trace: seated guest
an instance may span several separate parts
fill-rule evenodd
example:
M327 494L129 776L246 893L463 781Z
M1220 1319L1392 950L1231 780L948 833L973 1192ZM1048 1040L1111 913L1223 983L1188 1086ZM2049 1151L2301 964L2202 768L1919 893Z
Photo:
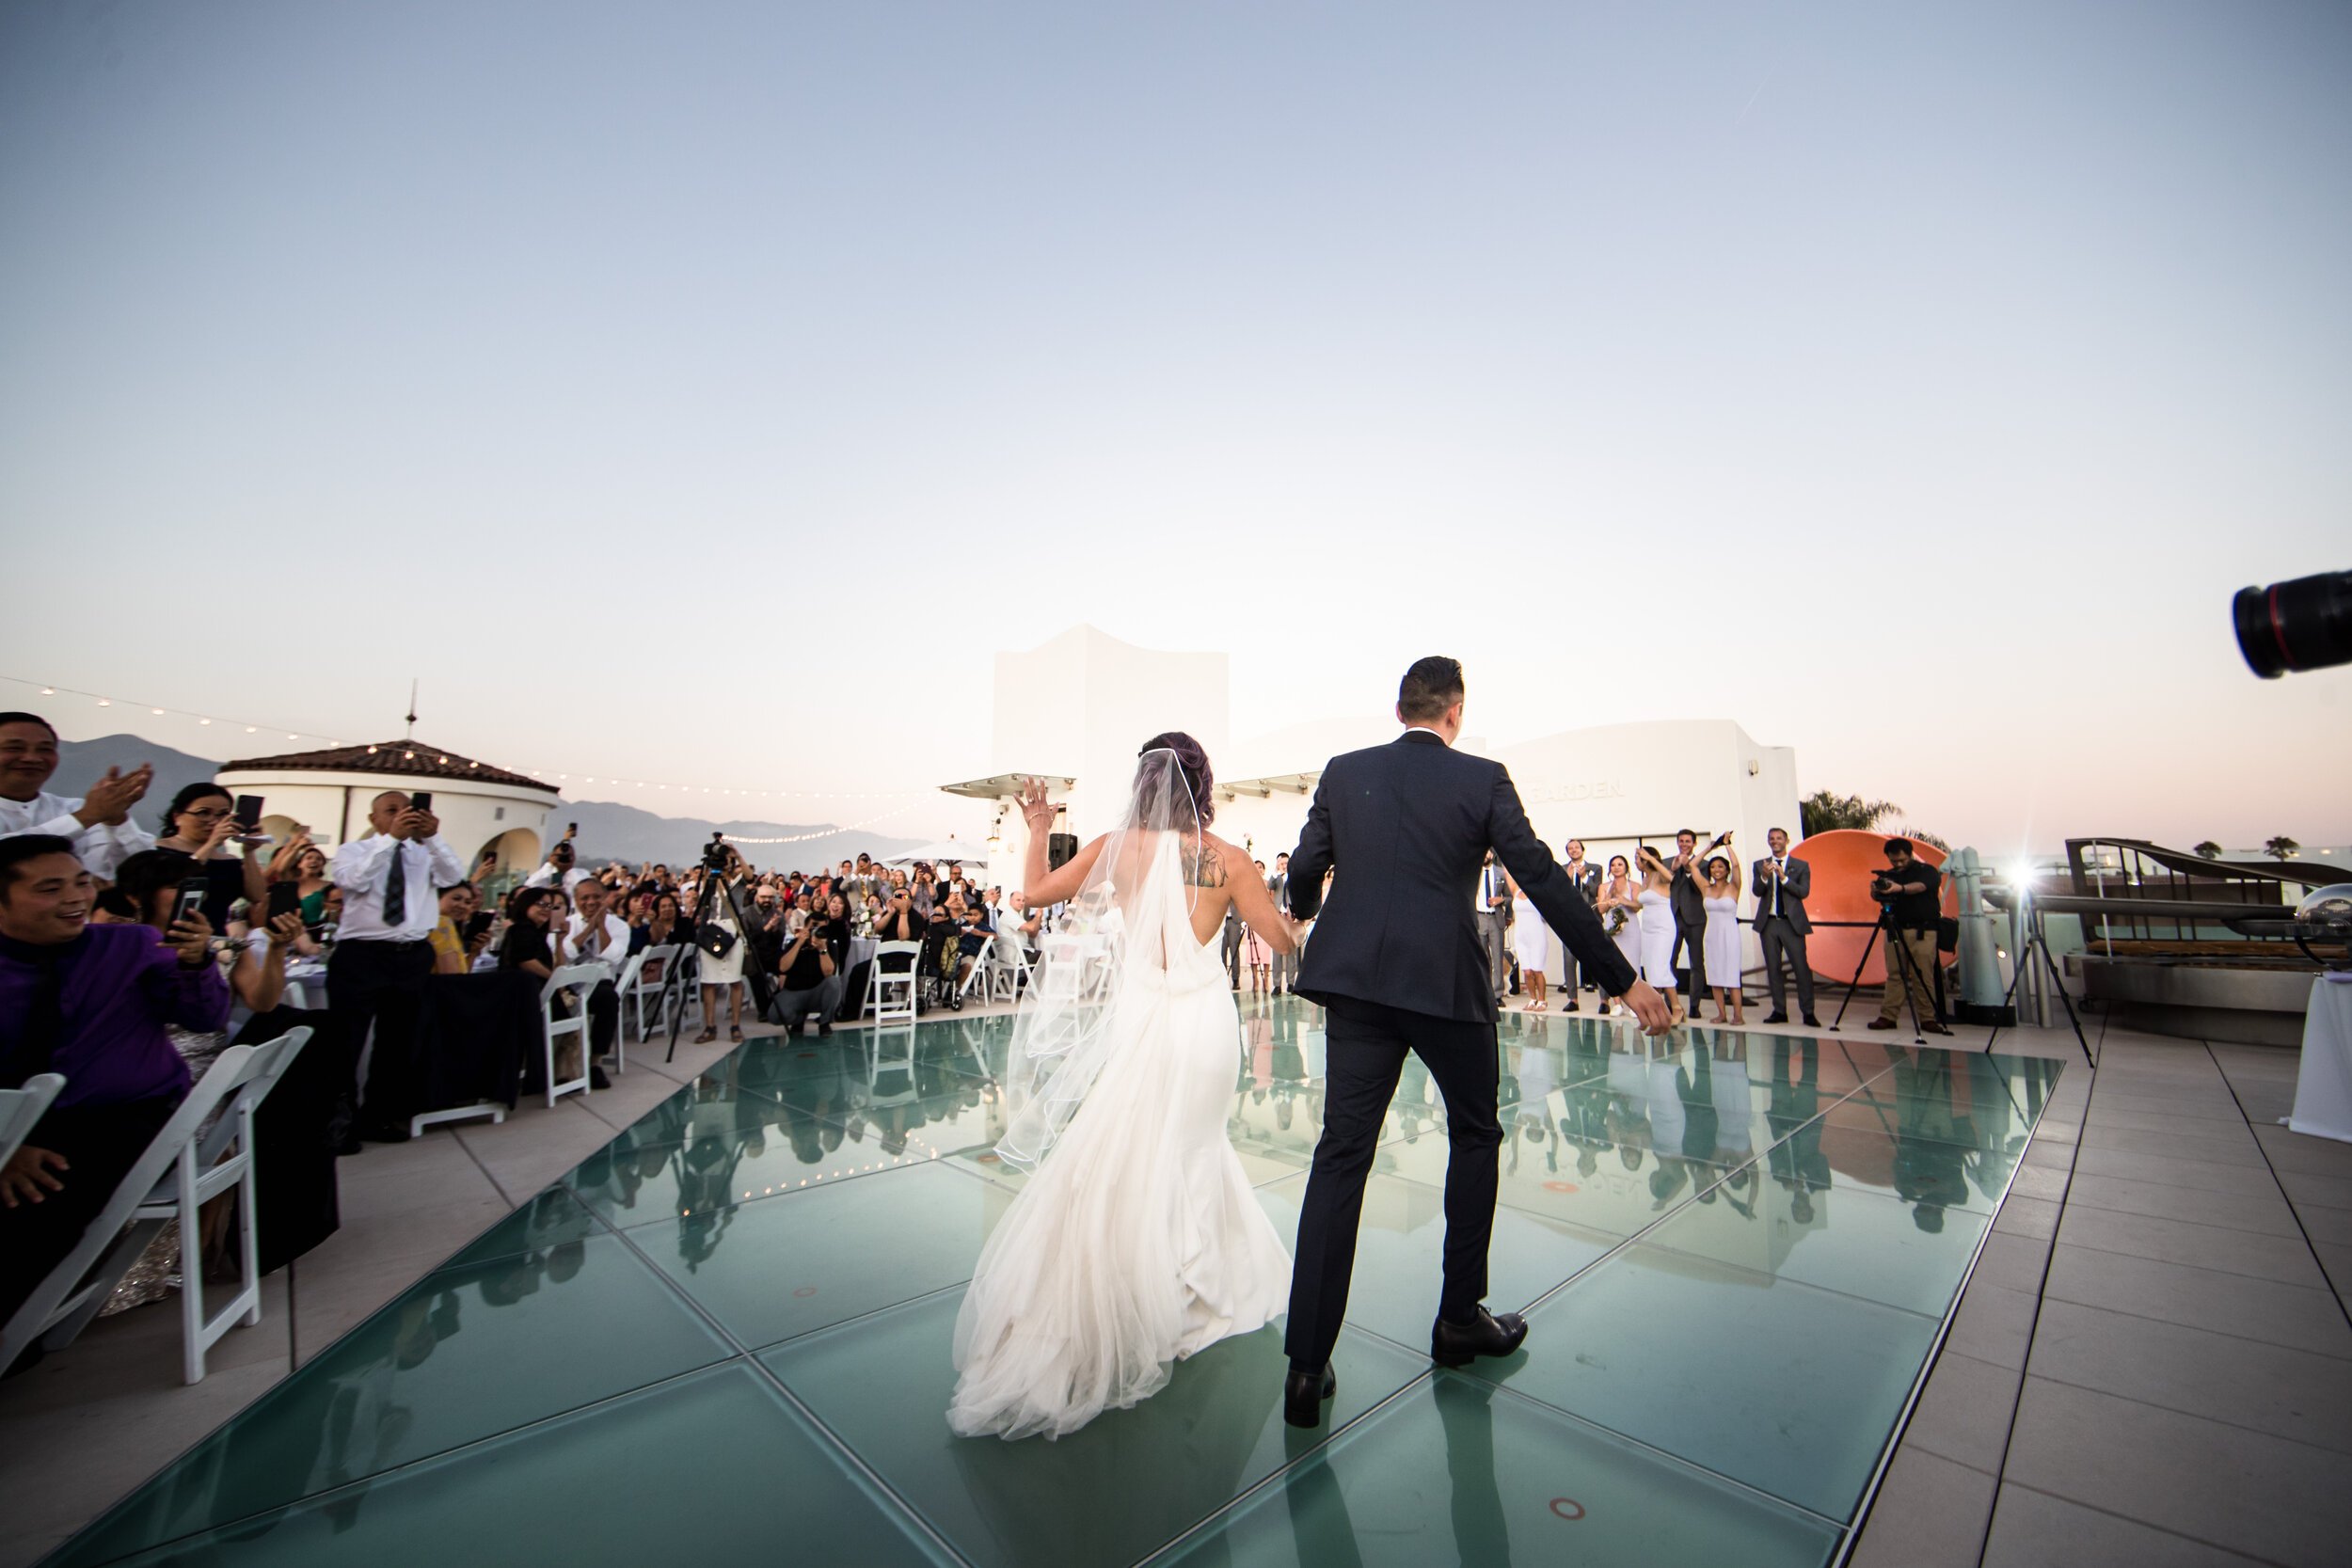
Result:
M875 937L880 942L921 942L929 920L915 910L911 889L902 882L895 884L875 919Z
M48 795L43 788L59 764L58 737L45 720L26 712L0 712L0 836L35 833L66 837L95 878L109 881L122 858L155 846L152 837L129 820L129 810L142 800L153 777L152 766L144 763L126 775L112 766L83 800Z
M230 1008L229 990L208 954L210 931L200 919L177 923L167 940L146 926L91 926L94 879L79 858L80 840L50 833L0 838L0 1087L20 1087L33 1075L63 1073L67 1085L0 1174L0 1321L5 1321L69 1252L187 1092L190 1071L166 1032L168 1024L205 1033L224 1027Z
M1046 912L1041 909L1027 909L1025 904L1025 894L1018 889L1011 894L1010 907L1020 913L1010 928L1033 963L1041 950L1041 933Z
M650 886L641 883L633 886L626 896L624 920L629 930L628 951L631 957L651 944L649 932L656 894Z
M662 892L655 896L652 914L647 927L649 945L660 946L684 943L690 939L677 895L673 892Z
M962 939L971 913L960 895L951 892L934 909L925 931L922 974L933 982L939 1001L950 1010L961 1010L962 1001L957 990L963 967Z
M461 882L440 892L440 918L430 939L435 956L435 973L444 974L464 974L471 972L474 960L487 941L487 931L469 932L480 906L479 895L472 882Z
M779 982L772 1015L788 1036L800 1034L804 1020L813 1014L818 1020L819 1036L829 1036L840 1003L849 938L842 923L820 916L808 921L786 946L778 964Z
M543 982L551 976L555 966L549 929L554 915L561 906L561 895L548 889L525 886L516 890L508 902L508 924L498 956L499 968L522 970Z
M978 960L986 954L997 927L994 909L986 901L968 905L960 919L960 947L964 968L967 972L971 963Z
M612 974L592 988L588 1000L594 1054L589 1065L592 1088L609 1087L594 1059L610 1053L618 1029L618 1005L615 982L628 953L628 927L607 908L607 892L602 882L588 879L573 889L575 910L557 932L555 946L559 965L603 963Z

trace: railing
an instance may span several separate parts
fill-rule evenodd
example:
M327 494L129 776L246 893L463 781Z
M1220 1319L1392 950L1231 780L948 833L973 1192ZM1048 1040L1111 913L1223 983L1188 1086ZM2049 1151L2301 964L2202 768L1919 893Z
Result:
M2189 958L2227 956L2233 950L2249 958L2248 943L2263 948L2292 942L2288 923L2304 892L2336 879L2332 867L2303 874L2288 866L2213 860L2137 839L2096 837L2066 841L2071 894L2044 895L2040 901L2047 912L2072 912L2080 916L2086 943L2095 950Z

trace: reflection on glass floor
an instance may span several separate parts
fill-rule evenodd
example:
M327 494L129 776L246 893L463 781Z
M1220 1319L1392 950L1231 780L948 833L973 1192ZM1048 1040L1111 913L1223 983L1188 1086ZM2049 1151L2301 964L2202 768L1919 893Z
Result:
M1530 1312L1531 1346L1511 1359L1435 1374L1424 1354L1441 1247L1446 1113L1425 1072L1408 1066L1374 1165L1331 1421L1307 1433L1280 1422L1279 1328L1225 1342L1183 1366L1161 1395L1056 1443L955 1440L945 1426L952 1323L981 1243L1021 1182L993 1158L1009 1020L946 1020L889 1033L755 1041L675 1096L270 1392L66 1546L54 1562L379 1563L428 1553L588 1564L727 1553L838 1563L1394 1563L1597 1560L1825 1562L1851 1522L2063 1062L1701 1028L1653 1043L1611 1022L1508 1016L1501 1028L1502 1175L1490 1304ZM1286 1235L1294 1228L1323 1108L1324 1046L1316 1008L1289 998L1246 1009L1231 1131L1262 1202Z

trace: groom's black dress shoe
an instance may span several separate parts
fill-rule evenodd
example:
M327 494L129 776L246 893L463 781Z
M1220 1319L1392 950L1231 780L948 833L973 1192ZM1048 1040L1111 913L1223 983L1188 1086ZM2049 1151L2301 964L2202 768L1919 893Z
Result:
M1322 1402L1332 1398L1336 1390L1336 1376L1327 1362L1319 1374L1294 1370L1287 1375L1284 1390L1284 1420L1292 1426L1309 1428L1320 1425L1322 1420Z
M1431 1358L1440 1366L1463 1367L1478 1356L1502 1356L1516 1351L1527 1338L1528 1326L1521 1315L1508 1312L1496 1317L1481 1307L1474 1321L1458 1324L1440 1318L1433 1324Z

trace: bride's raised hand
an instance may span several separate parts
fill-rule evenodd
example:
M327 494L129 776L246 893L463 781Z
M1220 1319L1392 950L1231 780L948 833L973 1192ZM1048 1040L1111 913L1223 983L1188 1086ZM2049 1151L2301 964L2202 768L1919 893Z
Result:
M1047 788L1043 779L1032 778L1024 783L1019 798L1019 804L1025 822L1033 834L1048 831L1057 810L1047 797Z

